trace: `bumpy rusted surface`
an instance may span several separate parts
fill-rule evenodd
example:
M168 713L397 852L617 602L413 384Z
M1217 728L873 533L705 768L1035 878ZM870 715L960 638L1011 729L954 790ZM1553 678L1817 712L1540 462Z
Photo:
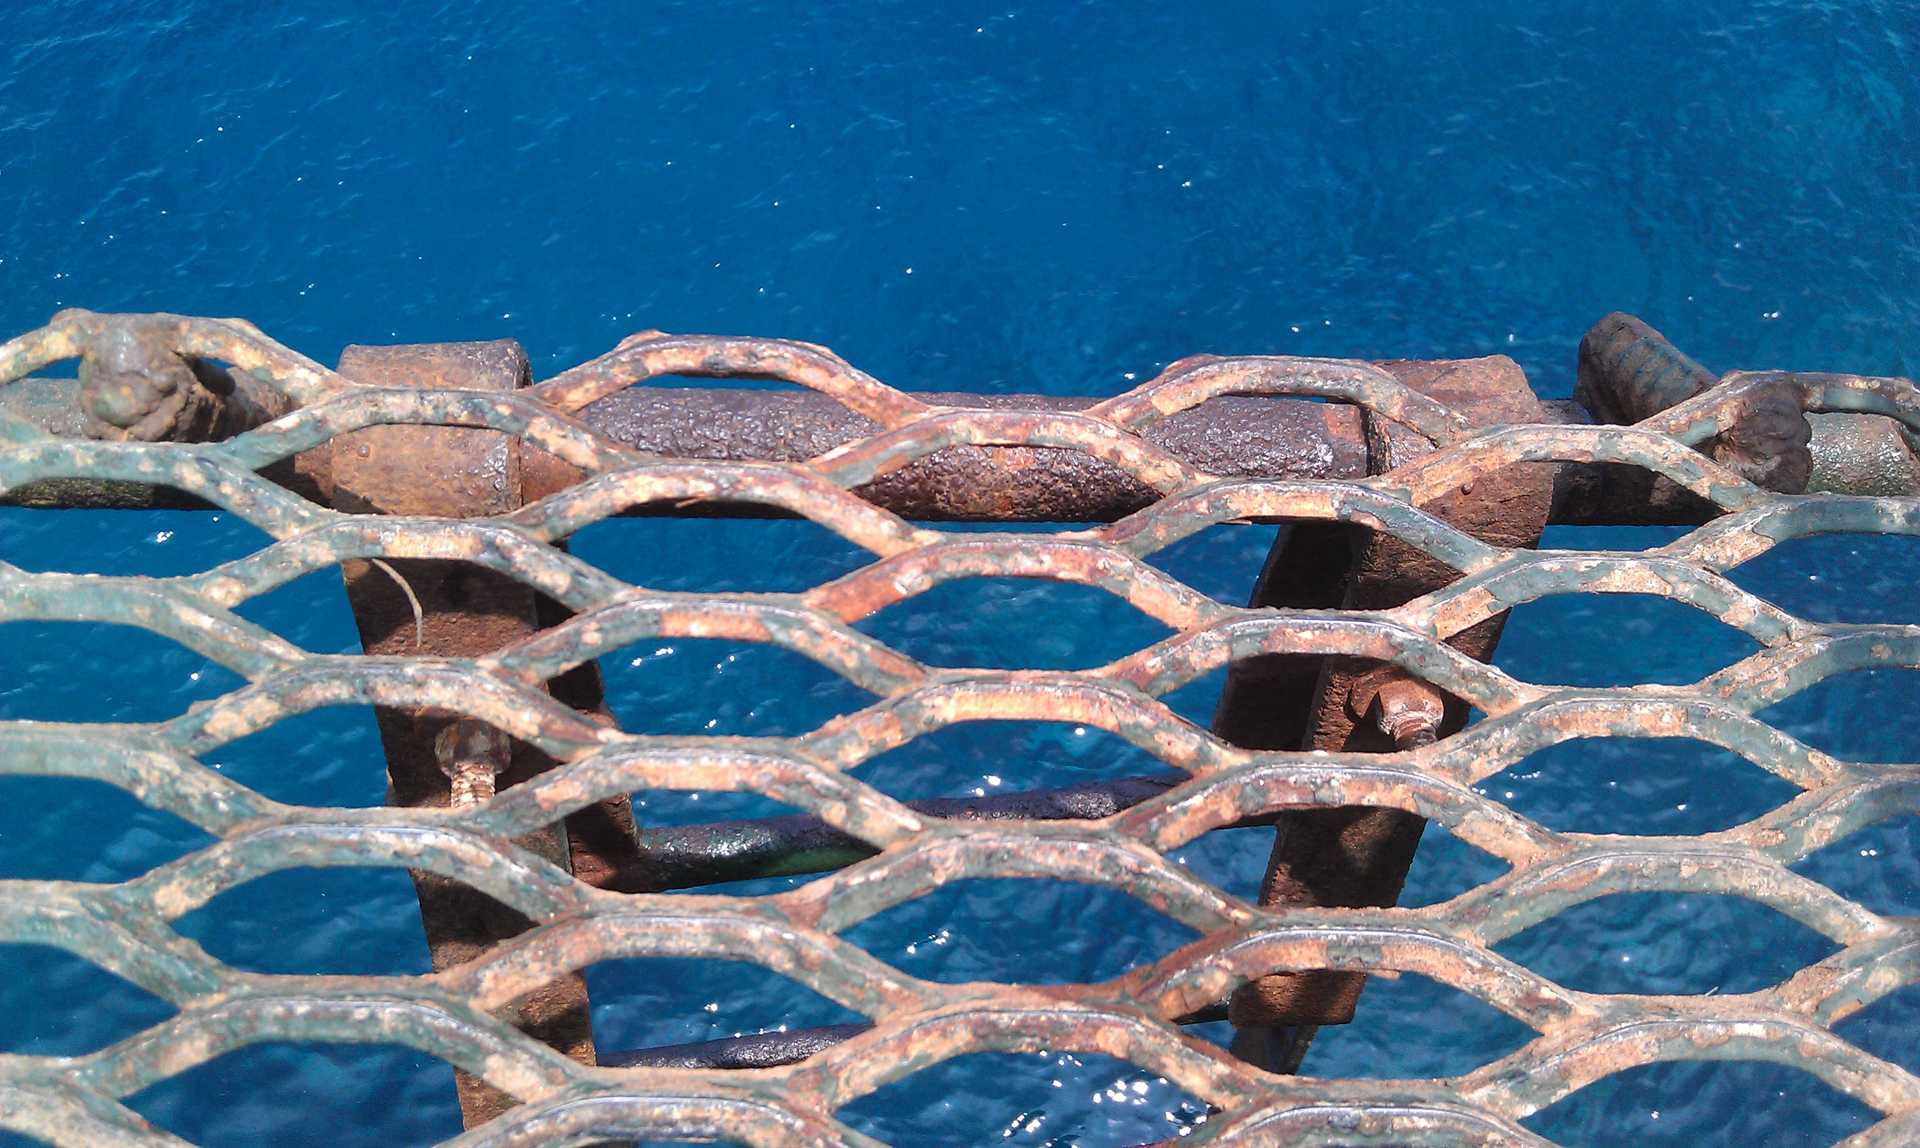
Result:
M939 520L1038 521L1112 521L1152 504L1158 493L1123 468L1071 449L958 445L947 447L855 489L861 497L907 518ZM606 396L580 410L575 416L598 433L639 450L679 458L801 462L875 434L880 425L821 394L731 390L634 388ZM1305 479L1359 477L1365 473L1366 449L1354 408L1281 399L1229 397L1198 410L1183 411L1147 429L1145 440L1193 466L1221 476L1285 476ZM1096 400L1025 395L929 393L917 396L932 404L1009 411L1081 411ZM539 472L532 481L541 491L560 490L574 475Z
M95 438L140 441L203 441L227 437L285 413L291 406L275 390L244 375L237 377L208 358L177 349L173 326L163 317L106 323L81 311L56 316L93 327L80 360L79 409L86 433Z
M1712 388L1718 380L1711 372L1673 346L1662 334L1635 316L1616 313L1606 316L1583 337L1579 350L1575 397L1603 423L1629 424L1648 419ZM1766 489L1796 494L1805 491L1814 465L1809 445L1813 432L1798 389L1789 377L1756 378L1738 392L1737 413L1701 448L1728 468ZM1643 474L1623 480L1641 486L1650 505L1686 504L1693 500L1662 476Z
M525 394L361 386L230 321L68 315L0 347L0 381L83 355L102 333L133 321L274 391L293 411L209 445L57 439L12 414L0 418L0 494L56 479L169 487L237 513L274 539L261 551L190 575L81 577L0 565L0 617L132 623L206 654L248 683L207 705L149 725L0 724L0 769L96 778L207 830L215 843L118 885L12 880L0 887L0 939L61 946L166 999L179 1011L146 1031L82 1056L0 1058L0 1124L60 1145L178 1144L129 1110L125 1098L240 1046L275 1040L405 1044L466 1070L522 1103L458 1141L465 1148L643 1139L779 1145L872 1145L834 1115L846 1103L953 1056L986 1051L1080 1050L1126 1058L1219 1110L1202 1132L1213 1143L1543 1144L1518 1121L1615 1071L1679 1058L1766 1059L1808 1071L1882 1116L1856 1144L1906 1144L1920 1123L1920 1078L1835 1036L1834 1023L1920 979L1920 932L1794 873L1788 866L1920 800L1920 765L1843 761L1798 742L1752 715L1831 676L1861 668L1920 667L1920 626L1813 623L1738 589L1725 571L1811 532L1920 532L1920 504L1910 497L1798 496L1770 492L1708 454L1761 390L1794 395L1803 411L1884 417L1920 429L1920 395L1909 380L1736 375L1636 424L1483 426L1371 364L1269 358L1188 360L1129 393L1074 411L952 409L884 385L817 347L774 341L644 335ZM741 1071L692 1062L589 1066L561 1055L501 1017L526 994L595 962L644 955L744 960L793 979L873 1023L799 1061ZM499 901L533 926L452 966L418 977L265 976L225 966L170 926L220 893L281 868L378 865L437 874ZM1418 972L1527 1023L1538 1037L1499 1060L1443 1081L1276 1077L1182 1034L1176 1024L1267 973ZM950 882L976 877L1063 879L1119 889L1200 933L1194 942L1099 985L943 984L902 974L843 938L849 927ZM875 852L802 888L756 897L614 892L515 841L608 797L644 788L754 791L793 806ZM437 711L486 723L558 763L468 808L331 809L280 805L201 763L201 755L307 709L345 703ZM1604 995L1569 989L1491 951L1501 941L1584 902L1626 891L1715 892L1767 905L1829 938L1835 953L1766 990L1709 996ZM1165 856L1210 830L1297 807L1387 809L1436 821L1510 867L1500 879L1421 909L1247 904ZM862 767L888 750L957 722L1040 719L1098 726L1159 757L1186 779L1098 820L950 819L915 810L860 779ZM669 636L729 637L798 651L874 695L871 705L792 738L670 738L616 728L550 693L544 685L625 644ZM1631 837L1550 830L1473 787L1547 746L1583 737L1686 737L1733 750L1801 791L1751 822L1699 837ZM234 608L308 572L371 558L454 562L503 574L574 614L477 656L313 654L243 619ZM1238 747L1177 717L1159 698L1224 666L1266 654L1388 663L1486 715L1456 734L1381 752ZM1113 593L1175 633L1108 664L1071 672L928 666L852 628L948 579L997 575L1073 580ZM1567 593L1653 593L1709 613L1755 638L1760 651L1691 685L1575 688L1519 680L1449 644L1521 602ZM664 593L628 585L553 545L581 527L634 507L699 507L745 502L805 516L872 553L872 565L800 594ZM424 423L497 431L582 471L584 482L479 519L359 514L319 503L258 473L367 426ZM1154 554L1209 525L1246 519L1365 525L1455 570L1447 584L1391 606L1242 607L1212 600L1152 567ZM670 372L784 378L841 402L874 430L802 461L671 461L596 436L575 414L640 381ZM1109 526L1044 534L946 533L909 522L852 491L952 447L1065 450L1100 459L1159 497ZM1706 525L1649 552L1539 551L1476 537L1431 513L1441 500L1526 463L1619 466L1660 475L1713 510ZM1142 435L1221 393L1321 396L1400 423L1434 448L1381 474L1347 480L1220 476Z

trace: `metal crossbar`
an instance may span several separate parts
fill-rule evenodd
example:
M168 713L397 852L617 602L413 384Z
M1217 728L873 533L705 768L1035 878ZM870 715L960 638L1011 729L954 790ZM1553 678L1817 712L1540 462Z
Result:
M0 396L53 362L81 357L89 440L48 433L59 417L0 401L0 499L46 503L63 490L162 488L230 510L274 539L260 551L194 574L162 578L36 573L0 562L0 618L128 624L171 638L246 678L244 688L153 724L0 722L0 771L103 780L218 837L205 848L117 885L13 879L0 883L0 941L59 946L176 1006L167 1021L83 1057L0 1057L0 1125L61 1145L180 1144L121 1105L122 1098L244 1045L275 1040L400 1043L445 1061L519 1103L452 1142L465 1146L588 1144L619 1137L711 1138L753 1145L873 1145L834 1116L846 1104L944 1059L975 1052L1070 1050L1113 1055L1159 1075L1219 1111L1190 1141L1217 1143L1547 1144L1518 1121L1615 1071L1679 1059L1767 1060L1806 1071L1883 1116L1851 1148L1920 1141L1920 1078L1833 1035L1834 1023L1920 978L1920 922L1879 916L1787 867L1864 826L1920 808L1920 766L1837 760L1752 715L1835 674L1874 667L1920 668L1920 626L1808 622L1734 585L1725 573L1788 540L1818 533L1920 531L1920 499L1899 495L1781 493L1779 457L1753 460L1756 420L1840 411L1920 432L1920 392L1906 379L1738 373L1619 424L1490 425L1378 364L1278 357L1194 358L1123 394L1075 409L960 408L895 389L809 344L645 334L536 386L490 391L365 383L301 357L241 321L68 313L0 348ZM804 1059L749 1069L583 1063L515 1026L508 1006L598 961L663 955L745 961L790 978L873 1022L812 1043ZM422 976L273 976L228 968L170 926L223 892L280 869L331 866L400 867L485 893L534 925ZM1160 959L1097 985L938 984L904 974L842 938L849 927L967 877L1066 880L1119 890L1203 935ZM1320 972L1416 972L1494 1006L1539 1034L1498 1061L1449 1080L1304 1079L1183 1035L1177 1021L1246 1005L1251 1027L1291 1023L1247 1002L1263 978ZM1830 939L1839 951L1769 989L1725 996L1654 996L1576 992L1491 951L1499 942L1586 901L1625 892L1722 893L1773 908ZM313 808L274 802L201 763L206 754L302 712L342 703L481 724L552 761L459 801L381 809ZM1368 903L1235 898L1167 860L1168 852L1226 825L1359 806L1433 820L1511 867L1501 878L1424 909ZM546 685L639 639L676 636L770 643L804 655L874 696L870 706L794 737L669 737L623 732ZM1695 837L1634 837L1549 830L1473 787L1554 743L1593 737L1688 738L1733 751L1800 790L1790 802L1740 826ZM837 872L787 892L754 898L650 892L644 848L592 880L529 837L635 789L750 791L798 808L838 843ZM471 656L314 654L235 614L235 607L306 574L361 559L480 566L559 604L562 618ZM957 722L1070 721L1112 732L1179 772L1063 815L1026 808L971 820L897 801L857 776L874 757ZM858 631L853 624L952 579L1011 576L1097 586L1176 633L1091 670L1049 671L927 665ZM1712 615L1758 642L1760 651L1691 685L1580 688L1519 680L1461 648L1460 637L1546 595L1656 594ZM637 508L696 514L720 506L805 517L872 554L870 565L801 593L666 593L628 584L556 545L585 526ZM1447 568L1446 578L1395 603L1237 606L1209 598L1146 560L1210 525L1248 520L1341 526L1392 540ZM828 397L858 418L845 440L803 460L670 459L597 430L588 411L648 379L675 374L777 378ZM1044 533L942 533L864 496L911 467L1005 449L1084 455L1150 494L1117 521ZM1413 701L1349 694L1377 744L1251 748L1181 719L1159 699L1217 669L1275 656L1355 661ZM1329 399L1377 444L1381 427L1416 445L1379 473L1314 477L1211 473L1150 433L1224 395ZM350 511L341 444L376 427L469 428L521 443L525 504L468 518ZM1528 472L1559 489L1627 474L1698 510L1698 528L1648 552L1538 550L1464 530L1436 507Z

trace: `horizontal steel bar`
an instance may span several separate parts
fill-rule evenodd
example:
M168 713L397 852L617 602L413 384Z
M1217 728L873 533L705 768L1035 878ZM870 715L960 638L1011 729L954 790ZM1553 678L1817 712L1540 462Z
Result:
M1108 462L1069 449L959 446L944 449L858 488L870 501L906 517L930 520L1025 521L1112 521L1157 501L1158 492ZM648 388L625 390L593 403L573 416L597 434L622 445L674 459L802 461L873 434L879 427L824 394L731 388ZM1359 478L1368 473L1368 455L1358 408L1285 398L1225 397L1168 417L1147 429L1145 437L1190 465L1223 476L1323 479ZM63 478L0 495L0 503L53 507L132 508L197 508L206 504L167 489ZM0 410L54 433L78 438L82 433L77 380L32 380L0 387ZM993 409L1074 411L1094 405L1096 398L933 393L917 396L932 403ZM530 501L575 482L578 473L551 458L528 451L525 480ZM324 452L314 452L268 475L311 496L329 486ZM656 511L681 516L770 516L767 508L716 502Z
M1159 493L1107 462L1075 451L1032 447L949 447L859 488L864 497L905 517L934 520L1110 521L1156 502ZM614 393L584 408L577 416L597 433L629 447L669 457L800 462L872 435L882 428L825 394L811 391L636 387ZM1364 477L1369 468L1361 414L1355 407L1281 398L1227 397L1173 415L1147 428L1143 437L1197 469L1220 475L1312 479ZM1003 410L1076 411L1095 405L1099 398L934 392L913 397L935 405ZM554 475L555 489L571 477ZM541 483L540 468L534 466L532 480Z
M1152 504L1156 493L1114 466L1074 451L1040 447L952 447L858 488L873 503L912 519L988 521L1111 521ZM824 394L721 388L632 388L589 405L578 416L590 429L624 445L676 459L802 461L870 434L876 426ZM1221 475L1307 479L1353 479L1369 472L1359 409L1301 399L1223 397L1170 417L1149 428L1146 437L1197 468ZM1557 463L1553 523L1566 524L1698 524L1713 516L1708 505L1679 489L1661 490L1653 497L1621 467L1605 464ZM199 509L206 503L167 488L89 479L61 479L0 494L0 504L101 509ZM78 438L83 432L77 381L29 378L0 388L0 410L55 434ZM925 399L947 405L1011 409L1080 410L1095 403L1095 398L932 393ZM325 458L304 457L269 468L266 475L313 498L328 485ZM528 458L528 498L551 494L573 480L568 468L549 459ZM691 506L665 506L648 513L691 517L773 516L766 507L708 501ZM1544 402L1547 420L1561 424L1591 424L1592 416L1575 402ZM1825 441L1828 454L1845 455L1851 443L1844 428L1834 428ZM1885 478L1877 473L1875 493L1887 493ZM1863 415L1859 423L1886 423Z
M1157 494L1118 468L1078 452L1048 447L950 447L858 488L867 500L907 518L987 522L1108 522L1152 505ZM872 434L877 426L823 393L729 388L630 388L590 404L575 417L611 441L674 459L803 461ZM1218 397L1149 427L1145 437L1191 465L1214 474L1268 478L1363 478L1369 469L1362 417L1358 407L1283 397L1230 397ZM1716 516L1712 506L1684 490L1612 463L1552 463L1554 526L1693 526ZM1811 489L1841 493L1920 493L1920 464L1893 420L1875 415L1814 415L1814 481ZM0 505L84 509L205 509L208 503L168 488L85 478L63 478L0 494ZM0 388L0 412L67 439L85 436L77 379L24 378ZM1076 412L1101 400L1086 396L935 394L919 395L941 406ZM331 484L325 450L265 469L268 477L320 502ZM530 450L526 460L528 500L563 490L579 476L569 467ZM640 511L673 516L781 516L760 504L707 502ZM1583 426L1597 419L1579 402L1559 399L1541 404L1547 422Z

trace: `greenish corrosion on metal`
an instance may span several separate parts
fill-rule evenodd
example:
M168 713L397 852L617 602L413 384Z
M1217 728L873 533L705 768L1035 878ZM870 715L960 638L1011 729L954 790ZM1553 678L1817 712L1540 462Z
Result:
M1841 672L1920 665L1920 626L1807 621L1735 587L1725 572L1791 539L1819 533L1920 531L1920 504L1912 497L1775 494L1698 449L1728 433L1751 395L1791 393L1805 410L1874 414L1920 430L1920 395L1910 381L1833 376L1733 377L1631 426L1469 426L1458 415L1367 364L1273 358L1185 360L1143 387L1080 412L935 408L803 343L646 334L526 392L399 391L356 385L236 321L62 313L49 327L0 345L0 381L9 385L132 324L182 356L218 360L288 413L216 443L91 441L53 436L21 417L0 422L0 494L55 480L163 487L239 514L273 539L258 552L196 573L162 578L39 573L0 563L0 618L131 624L189 646L247 681L193 711L151 724L0 722L0 772L98 779L208 831L215 843L118 885L10 879L0 885L0 939L61 947L169 1001L176 1016L81 1057L0 1057L0 1125L59 1145L180 1144L124 1107L127 1096L247 1044L274 1040L403 1044L462 1068L524 1103L452 1142L471 1148L648 1138L719 1139L754 1145L874 1145L833 1116L846 1103L951 1057L982 1051L1075 1050L1126 1058L1219 1110L1189 1143L1546 1144L1518 1121L1612 1072L1671 1059L1765 1059L1809 1072L1884 1118L1850 1145L1904 1144L1920 1121L1920 1078L1833 1035L1833 1023L1920 979L1920 923L1881 916L1788 868L1817 850L1920 802L1920 765L1841 761L1761 722L1754 713ZM746 1070L579 1065L514 1029L502 1010L560 974L605 960L649 955L752 961L872 1020L873 1025L797 1063ZM444 874L524 914L535 927L464 964L425 976L347 977L255 974L223 965L171 925L221 893L283 868L375 865ZM1175 1024L1262 975L1323 969L1418 973L1467 993L1535 1029L1533 1041L1491 1064L1443 1081L1275 1077L1182 1035ZM901 974L840 935L892 906L971 877L1061 879L1118 889L1200 933L1196 941L1108 982L1072 985L943 984ZM315 809L272 801L202 764L206 753L308 710L347 703L424 709L476 718L550 754L560 765L470 808ZM1592 994L1564 987L1491 951L1502 940L1593 898L1644 891L1723 893L1775 908L1833 941L1835 954L1764 991L1691 997ZM787 803L830 832L839 872L779 895L751 898L599 889L511 842L606 797L640 789L752 792ZM1500 879L1421 909L1259 907L1206 884L1166 855L1209 831L1298 807L1394 808L1434 820L1511 867ZM276 586L351 558L459 560L500 572L551 596L578 616L479 659L372 657L306 652L234 612ZM554 700L540 683L635 640L718 636L795 650L872 694L871 705L797 737L670 738L608 728ZM1697 837L1629 837L1550 830L1473 787L1552 744L1592 737L1690 738L1735 752L1801 792L1748 823ZM879 754L959 722L1066 721L1110 731L1183 773L1088 820L962 819L897 801L856 776ZM1227 663L1274 652L1388 661L1481 710L1486 719L1428 746L1371 754L1241 749L1178 717L1160 699ZM583 480L510 513L476 520L354 516L320 504L259 474L356 428L385 423L492 427L577 468ZM1111 593L1175 631L1163 641L1092 669L1043 672L929 665L859 633L853 624L952 579L995 575L1073 581ZM799 513L873 554L872 565L802 593L664 593L631 586L552 545L573 531L633 507L716 498ZM1654 594L1705 612L1751 636L1758 652L1691 685L1577 688L1525 681L1454 651L1446 640L1517 605L1553 594ZM1461 577L1393 610L1250 609L1216 601L1156 570L1146 559L1197 529L1246 518L1363 524L1435 556ZM1045 445L1097 455L1163 495L1150 508L1098 528L1057 532L940 534L857 498L849 488L952 445ZM881 429L804 463L687 462L650 456L597 437L571 416L594 399L671 372L782 378L834 397ZM1466 535L1424 508L1452 491L1528 462L1605 462L1660 475L1713 507L1711 522L1648 553L1510 550ZM1320 396L1359 405L1421 431L1438 449L1390 472L1354 482L1211 476L1140 437L1157 420L1226 392Z

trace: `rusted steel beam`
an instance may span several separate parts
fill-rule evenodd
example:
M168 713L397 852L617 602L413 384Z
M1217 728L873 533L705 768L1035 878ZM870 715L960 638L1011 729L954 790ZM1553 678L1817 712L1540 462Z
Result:
M1268 656L1237 661L1230 670L1214 721L1215 734L1248 748L1373 752L1397 749L1412 735L1404 724L1409 713L1422 715L1421 736L1444 736L1464 727L1469 707L1460 699L1420 698L1424 687L1362 659ZM1389 907L1397 900L1425 825L1423 818L1395 809L1356 807L1285 811L1276 821L1275 845L1259 895L1263 906ZM1453 582L1458 573L1417 548L1386 534L1355 527L1317 524L1293 527L1275 541L1250 605L1385 610ZM1295 1071L1316 1026L1350 1021L1365 974L1329 970L1265 975L1241 987L1231 999L1236 1054L1271 1071ZM1425 508L1483 541L1509 547L1533 547L1547 521L1555 482L1552 468L1522 463L1506 467L1437 500ZM1447 363L1405 362L1383 364L1406 384L1462 413L1478 426L1542 421L1543 413L1518 367L1504 356ZM1431 452L1431 443L1391 420L1370 416L1371 469L1379 474ZM1490 661L1505 615L1501 613L1461 632L1448 643L1469 657Z
M331 495L336 506L357 513L475 517L512 511L524 501L519 442L510 436L482 429L382 425L343 435L332 442ZM534 634L543 621L533 591L506 577L456 560L395 559L390 562L343 562L347 592L367 655L478 657ZM389 764L391 805L443 806L521 782L551 767L551 759L477 722L459 721L431 710L379 708L376 713ZM516 343L501 342L405 347L348 347L339 362L342 374L369 383L508 391L528 384L527 359ZM442 875L413 872L433 968L440 971L474 959L502 940L525 931L532 922L476 890ZM584 1064L595 1062L585 981L578 973L566 973L515 1001L506 1011L518 1027ZM493 1118L514 1104L510 1096L469 1073L456 1073L463 1119L470 1128ZM530 834L517 842L559 865L570 865L568 833L557 824Z
M949 447L858 488L862 496L905 517L933 520L1110 521L1155 502L1158 493L1108 462L1074 451L1043 447ZM627 446L672 457L747 460L802 461L874 434L881 427L823 394L812 392L632 388L608 395L577 413L593 430ZM1146 429L1145 438L1196 469L1223 475L1324 479L1364 475L1367 452L1355 408L1282 398L1226 397L1174 415ZM1076 411L1095 405L1099 398L938 393L914 395L929 404L997 410ZM567 474L535 477L537 488L565 486Z
M856 489L872 502L907 517L931 520L1112 521L1152 503L1152 491L1114 466L1074 451L1040 447L951 447ZM821 393L713 388L636 388L603 398L574 416L614 442L676 458L800 461L858 439L877 426ZM1146 437L1197 469L1228 476L1310 479L1362 477L1367 459L1359 411L1351 406L1285 398L1223 397L1175 415L1146 429ZM1626 465L1567 462L1553 465L1555 525L1700 524L1716 515L1710 504L1672 483ZM1874 415L1813 414L1815 476L1808 489L1863 494L1920 494L1920 457L1894 421ZM168 488L92 479L47 480L0 495L0 504L79 508L200 509L208 504ZM87 437L79 381L31 378L0 388L0 410L56 435ZM924 396L929 402L991 409L1080 410L1100 401L1090 397L937 393ZM311 452L265 470L269 478L320 501L330 455ZM561 490L577 475L545 455L526 458L524 480L529 500ZM681 516L778 516L766 506L707 501L687 506L666 504L639 513ZM1577 401L1541 403L1543 423L1590 425L1597 417Z
M1108 462L1065 448L951 446L857 489L865 498L906 517L933 520L1028 521L1111 521L1143 508L1158 497L1152 489ZM826 394L764 390L648 387L619 392L591 404L572 417L618 444L676 459L802 461L872 434L878 425L848 410ZM1147 429L1145 437L1194 467L1225 476L1314 479L1360 477L1365 473L1366 449L1357 408L1285 398L1225 397L1170 417ZM63 479L36 484L0 497L0 501L36 506L198 508L207 504L167 489ZM32 379L0 389L0 408L52 433L84 438L89 424L75 414L82 389L77 381ZM989 409L1071 411L1093 406L1098 398L937 393L920 396L928 402ZM523 480L529 502L577 482L578 473L549 456L527 452ZM268 476L309 495L326 485L326 459L303 456L294 464L269 469ZM652 513L767 517L775 513L761 506L703 502L691 510L663 506Z

